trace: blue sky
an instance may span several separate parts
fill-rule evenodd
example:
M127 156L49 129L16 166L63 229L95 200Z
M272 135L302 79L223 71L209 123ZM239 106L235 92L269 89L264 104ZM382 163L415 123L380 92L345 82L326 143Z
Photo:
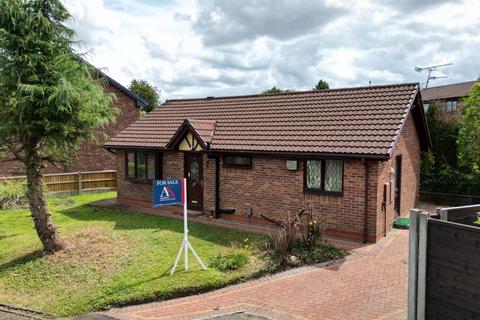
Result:
M452 66L443 69L435 74L449 78L435 81L433 85L472 80L480 76L480 60L477 55L480 42L480 1L472 0L457 1L435 0L414 1L374 0L357 1L353 0L304 1L296 0L191 1L181 0L158 1L150 0L64 0L74 18L70 23L82 44L78 51L87 52L88 60L126 86L133 78L149 80L162 92L162 98L197 97L257 93L273 86L297 90L309 89L320 79L326 79L332 87L343 87L390 83L409 82L425 82L426 75L415 72L413 67L452 62Z

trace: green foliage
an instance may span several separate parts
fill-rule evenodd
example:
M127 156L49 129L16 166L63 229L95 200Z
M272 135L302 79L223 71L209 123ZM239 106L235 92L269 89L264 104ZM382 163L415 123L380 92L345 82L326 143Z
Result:
M26 207L28 203L26 185L25 179L9 179L0 182L0 209L4 210L7 209L12 209L22 207ZM42 185L42 192L46 198L50 198L52 195L49 189L46 185Z
M148 105L142 109L142 111L149 112L158 106L160 97L158 89L149 83L145 80L137 80L133 79L130 85L129 89L134 93L148 102Z
M294 92L294 90L286 89L281 89L275 86L273 86L273 87L269 89L262 92L262 94L272 94L283 93Z
M223 271L227 271L236 270L241 268L246 265L248 261L248 257L246 253L242 251L239 251L232 254L218 254L213 257L210 262L210 266L211 266L218 270Z
M465 98L464 103L463 116L460 122L460 128L458 138L458 146L459 150L458 157L460 167L475 174L480 174L480 81L477 81L475 85L471 89L467 98Z
M321 79L320 79L313 89L314 90L322 90L329 89L329 85L325 80Z
M0 4L0 77L0 124L0 140L2 146L15 155L17 159L27 164L33 161L32 156L55 162L64 162L73 156L81 141L94 138L93 132L97 128L105 125L114 118L116 111L112 106L113 95L104 93L102 80L95 78L93 69L72 52L74 31L63 25L71 16L59 0L46 1L42 0L2 0Z
M0 209L11 209L25 204L26 200L26 189L24 180L17 179L13 180L5 180L0 183Z
M463 194L478 194L480 189L480 172L478 165L480 161L479 155L480 131L476 126L480 126L480 106L478 108L479 94L474 92L479 89L478 82L474 87L470 96L465 99L464 113L463 117L457 112L447 112L444 105L437 103L430 105L426 115L432 141L432 151L422 155L421 170L421 190L427 191Z
M287 92L287 90L284 90L279 88L275 86L273 86L273 87L269 89L262 92L262 94L275 94L280 93Z
M456 167L457 163L457 141L461 116L459 113L446 111L445 105L438 103L432 103L429 108L426 114L428 124L432 140L432 151L435 156L436 161L439 161L444 164Z
M331 244L323 243L322 244L318 244L310 249L306 250L300 246L295 247L292 253L289 261L295 260L291 258L293 256L299 261L303 264L307 264L318 263L332 260L336 259L340 259L348 255L348 250L338 248Z

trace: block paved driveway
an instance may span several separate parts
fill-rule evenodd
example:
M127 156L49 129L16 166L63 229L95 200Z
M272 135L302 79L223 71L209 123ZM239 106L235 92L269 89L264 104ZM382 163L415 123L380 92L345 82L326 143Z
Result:
M364 246L357 244L351 255L344 260L325 266L311 266L288 271L271 276L207 293L189 297L110 310L104 314L119 319L209 319L221 319L225 317L215 318L214 316L236 313L236 318L251 319L251 315L273 319L404 319L407 308L408 231L394 229L378 243Z

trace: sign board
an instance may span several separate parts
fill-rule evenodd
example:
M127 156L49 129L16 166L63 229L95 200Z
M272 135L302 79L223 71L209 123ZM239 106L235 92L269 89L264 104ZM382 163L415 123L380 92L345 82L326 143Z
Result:
M184 199L183 194L183 183L184 179L168 179L166 180L153 180L153 197L154 207L174 205L177 204L182 204Z

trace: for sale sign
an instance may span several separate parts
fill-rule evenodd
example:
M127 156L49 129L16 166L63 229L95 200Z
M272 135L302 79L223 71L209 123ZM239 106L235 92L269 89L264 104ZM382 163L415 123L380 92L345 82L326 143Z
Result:
M154 180L153 185L154 207L165 206L179 204L183 203L183 179L169 179L165 180Z

